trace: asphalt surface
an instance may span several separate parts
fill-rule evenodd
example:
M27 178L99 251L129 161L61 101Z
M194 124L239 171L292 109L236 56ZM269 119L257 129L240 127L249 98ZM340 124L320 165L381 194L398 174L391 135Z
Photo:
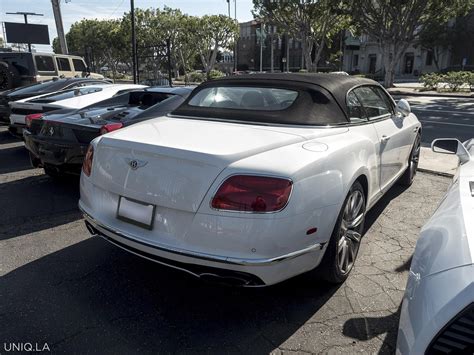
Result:
M76 205L79 196L77 179L61 182L50 179L39 169L30 168L27 154L21 143L9 137L4 128L0 130L0 345L27 342L42 349L46 343L51 352L74 354L98 353L102 354L161 353L216 353L239 352L256 354L301 352L316 353L378 352L393 353L396 341L399 308L405 286L412 253L420 228L432 213L450 183L449 178L419 173L412 187L405 190L395 185L368 214L365 233L355 268L346 283L340 286L333 286L304 275L272 287L260 289L242 289L204 283L189 276L127 253L98 238L90 238Z
M437 138L457 138L462 142L474 137L474 99L470 98L429 97L408 96L404 97L408 100L411 106L413 113L415 113L423 126L422 144L425 146L430 146L432 141ZM401 96L393 96L397 99L402 98Z

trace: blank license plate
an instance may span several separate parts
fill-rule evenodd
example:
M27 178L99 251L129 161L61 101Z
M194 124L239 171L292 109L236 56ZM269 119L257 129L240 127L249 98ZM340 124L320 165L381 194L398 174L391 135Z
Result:
M120 196L117 212L117 218L126 222L148 229L152 229L153 225L155 210L155 205L150 204L130 199Z

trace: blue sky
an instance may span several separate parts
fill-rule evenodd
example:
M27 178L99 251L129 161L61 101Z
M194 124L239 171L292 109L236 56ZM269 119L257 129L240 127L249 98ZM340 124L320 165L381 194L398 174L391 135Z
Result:
M61 0L61 6L64 26L67 33L71 24L83 18L93 18L104 19L121 17L123 13L129 11L130 0L71 0L65 3L65 0ZM0 0L0 22L23 22L23 16L13 15L6 15L5 12L12 12L23 11L41 13L45 16L33 16L29 17L29 23L46 24L49 26L50 38L51 42L56 35L56 29L50 0ZM135 7L138 8L162 8L166 6L179 9L185 13L199 16L207 14L228 14L228 9L226 0L135 0ZM239 22L251 20L252 0L237 0L237 17ZM51 47L39 45L36 47L38 51L51 51ZM234 7L233 0L231 0L231 14L234 18Z

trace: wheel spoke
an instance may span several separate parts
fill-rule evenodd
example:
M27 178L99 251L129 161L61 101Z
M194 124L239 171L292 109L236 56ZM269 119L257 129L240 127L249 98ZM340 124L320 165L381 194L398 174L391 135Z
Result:
M359 227L362 222L364 218L364 213L362 213L356 217L349 222L347 224L347 229L353 229Z
M342 249L339 260L339 266L342 272L343 271L344 273L344 267L346 262L347 254L347 245L348 244L344 243Z
M356 243L359 243L361 238L361 234L357 232L352 230L348 230L346 234L346 237L350 240Z
M362 207L363 203L363 199L361 195L360 196L360 192L358 195L357 193L357 203L354 207L352 211L352 215L351 217L353 218L358 215Z

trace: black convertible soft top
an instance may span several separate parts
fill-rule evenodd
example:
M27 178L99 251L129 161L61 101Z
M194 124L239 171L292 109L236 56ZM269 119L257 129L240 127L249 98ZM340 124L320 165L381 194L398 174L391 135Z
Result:
M235 121L245 121L261 123L272 123L302 125L326 125L343 124L348 122L348 115L346 103L346 93L354 87L362 85L379 85L378 83L370 79L338 74L299 74L283 73L281 74L257 74L227 77L206 82L197 87L184 103L171 114L175 116L182 116L213 119L221 119ZM188 103L202 90L215 87L234 87L234 86L250 88L278 88L298 91L298 97L289 107L279 110L264 110L240 109L236 107L209 107L192 105Z

